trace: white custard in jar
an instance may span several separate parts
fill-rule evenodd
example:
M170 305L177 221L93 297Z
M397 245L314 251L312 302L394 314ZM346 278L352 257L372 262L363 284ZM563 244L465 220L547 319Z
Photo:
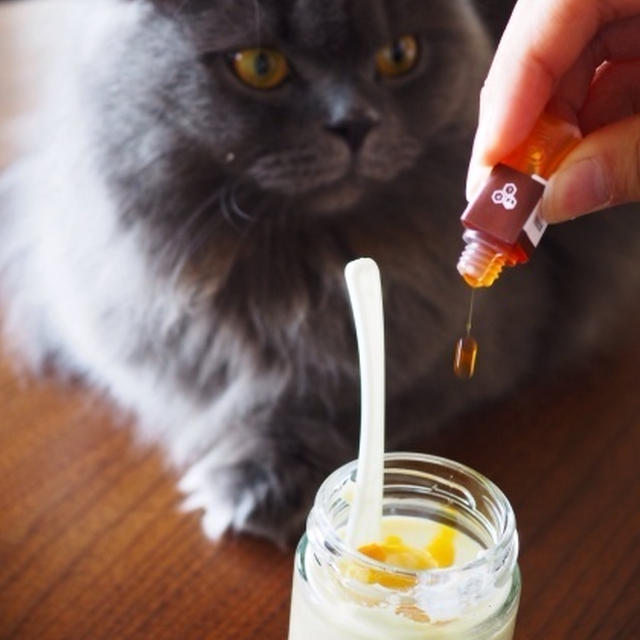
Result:
M517 535L512 511L502 493L489 481L462 465L436 457L416 454L386 454L384 513L381 539L358 550L346 548L342 534L350 503L342 498L353 468L347 465L330 476L320 489L297 553L294 573L289 640L366 640L437 639L510 640L513 634L520 590L519 574L517 568Z

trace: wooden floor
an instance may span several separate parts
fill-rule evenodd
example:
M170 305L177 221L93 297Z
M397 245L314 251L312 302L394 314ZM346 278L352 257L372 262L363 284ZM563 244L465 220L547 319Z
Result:
M115 427L100 404L78 389L41 386L21 389L4 365L0 365L0 638L32 639L219 638L257 638L262 627L266 638L283 638L286 630L291 562L289 555L257 540L235 540L216 545L202 539L196 515L181 515L176 508L179 500L172 475L164 470L157 451L135 446L126 427Z
M136 444L131 431L105 404L84 389L52 381L22 384L5 358L0 358L0 639L33 640L228 640L239 639L284 640L287 628L292 554L251 538L227 539L214 545L201 536L197 514L180 514L174 476L163 464L159 451ZM465 462L492 478L508 494L518 517L524 587L516 640L640 640L640 444L639 339L628 347L558 381L540 385L458 423L445 432L425 438L421 449ZM0 8L0 84L9 67L2 50L4 9ZM9 155L0 135L0 157Z
M118 424L108 409L84 390L45 383L23 388L6 365L0 363L0 638L25 640L244 639L282 640L286 637L292 555L252 538L229 539L214 545L201 537L196 514L179 514L173 475L164 467L157 451L135 444L126 425ZM640 638L640 398L637 385L640 345L621 358L605 361L591 373L578 374L551 387L539 387L485 411L424 442L423 449L465 462L494 479L508 494L518 517L524 590L516 639L629 640Z

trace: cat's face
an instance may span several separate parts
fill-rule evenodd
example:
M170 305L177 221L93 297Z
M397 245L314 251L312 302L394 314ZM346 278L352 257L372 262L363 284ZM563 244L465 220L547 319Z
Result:
M163 172L162 159L169 158L176 177L183 167L204 184L225 184L227 189L247 189L286 201L300 212L313 214L342 211L393 187L395 179L415 168L436 134L451 123L467 125L475 108L478 73L474 60L485 45L467 2L460 0L156 0L154 13L115 49L116 63L111 81L125 97L106 104L102 119L108 145L119 158L116 180L126 180L125 172L141 165L147 185ZM127 140L134 141L134 158L125 158ZM152 165L143 155L159 158Z

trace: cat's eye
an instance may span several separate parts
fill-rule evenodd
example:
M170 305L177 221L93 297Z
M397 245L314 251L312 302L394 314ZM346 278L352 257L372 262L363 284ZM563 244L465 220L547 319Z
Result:
M406 35L397 39L388 45L378 50L375 59L377 72L383 77L389 78L404 75L413 69L417 63L419 55L419 46L416 37L412 35Z
M232 59L232 67L237 76L246 84L257 89L267 90L275 88L283 83L289 73L289 67L286 57L281 53L275 50L266 48L247 48L234 53Z

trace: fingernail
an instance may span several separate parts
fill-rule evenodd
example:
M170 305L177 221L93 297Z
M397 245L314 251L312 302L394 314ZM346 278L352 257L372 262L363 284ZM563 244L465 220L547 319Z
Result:
M612 194L607 177L600 163L595 158L587 158L576 162L562 169L551 178L543 196L541 211L543 218L548 222L557 222L570 219L604 207L610 204L612 200Z

